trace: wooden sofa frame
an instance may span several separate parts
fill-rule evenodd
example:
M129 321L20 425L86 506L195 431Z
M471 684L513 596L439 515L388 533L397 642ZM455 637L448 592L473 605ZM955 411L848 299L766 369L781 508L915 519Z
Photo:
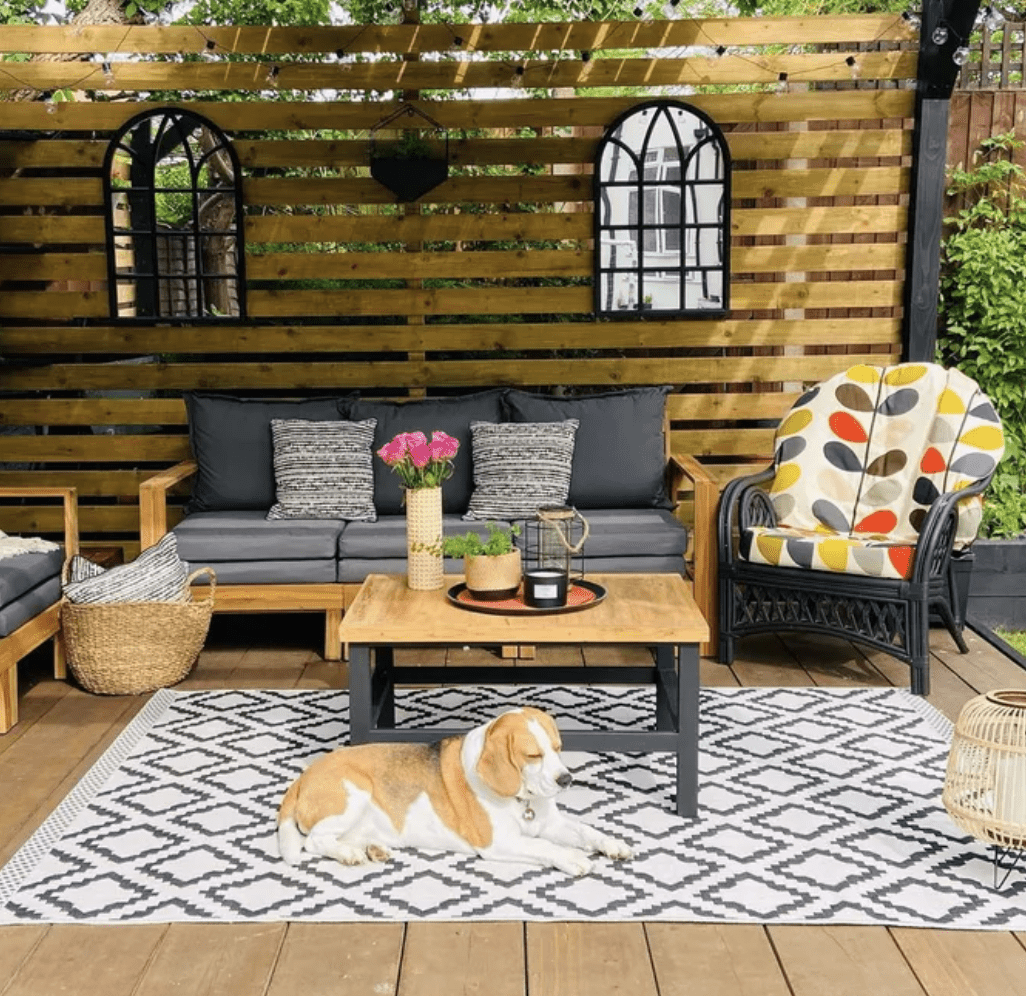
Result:
M334 661L343 659L338 625L361 587L361 583L223 584L218 582L215 595L215 612L325 612L324 659ZM714 480L693 456L671 453L669 423L664 421L668 491L674 501L685 480L692 481L694 496L694 516L692 550L695 600L707 621L715 620L717 611L716 516L718 489ZM152 477L140 484L140 543L143 550L153 546L168 532L167 497L171 488L194 475L199 468L195 460L186 460ZM714 638L699 649L705 654L715 654L716 647Z
M60 628L60 600L52 605L0 640L0 734L8 732L18 721L18 664L26 655L40 646L47 640L54 636L54 676L59 679L66 678L66 665L63 641ZM0 487L0 498L61 498L63 502L65 556L70 557L78 552L78 518L77 489L73 487L44 487L34 488Z

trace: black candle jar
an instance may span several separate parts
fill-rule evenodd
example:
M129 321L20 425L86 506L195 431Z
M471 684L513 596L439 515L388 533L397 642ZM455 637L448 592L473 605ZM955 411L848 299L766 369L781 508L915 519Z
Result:
M524 603L532 608L558 608L566 606L568 590L568 575L563 571L541 568L525 571L524 578Z

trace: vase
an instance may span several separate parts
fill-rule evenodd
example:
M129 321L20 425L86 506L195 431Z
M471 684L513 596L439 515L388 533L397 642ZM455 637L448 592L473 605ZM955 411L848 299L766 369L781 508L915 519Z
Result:
M407 543L407 584L410 589L426 591L439 589L443 586L442 523L442 487L406 489Z
M519 589L522 573L520 549L515 549L507 554L495 555L468 555L464 557L464 573L467 590L477 599L485 601L501 600L514 596Z

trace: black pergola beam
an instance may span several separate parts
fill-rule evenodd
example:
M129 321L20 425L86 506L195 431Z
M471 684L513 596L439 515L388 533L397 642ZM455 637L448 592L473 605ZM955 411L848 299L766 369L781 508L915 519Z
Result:
M917 79L913 144L913 166L910 193L904 291L903 358L909 361L933 361L936 352L941 240L944 205L946 157L950 97L960 69L954 58L957 49L968 46L980 5L979 0L923 0ZM946 30L947 38L939 43L933 39L938 27Z

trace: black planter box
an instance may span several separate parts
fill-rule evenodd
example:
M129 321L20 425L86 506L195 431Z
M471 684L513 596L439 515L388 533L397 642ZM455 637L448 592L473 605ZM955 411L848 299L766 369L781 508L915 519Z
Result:
M447 179L448 173L448 161L434 157L420 157L392 158L385 156L377 156L370 159L370 170L372 177L392 191L400 201L407 202L415 201Z
M977 540L972 547L975 557L970 580L968 607L968 619L992 628L998 627L1013 630L1026 630L1026 536L1011 539Z

